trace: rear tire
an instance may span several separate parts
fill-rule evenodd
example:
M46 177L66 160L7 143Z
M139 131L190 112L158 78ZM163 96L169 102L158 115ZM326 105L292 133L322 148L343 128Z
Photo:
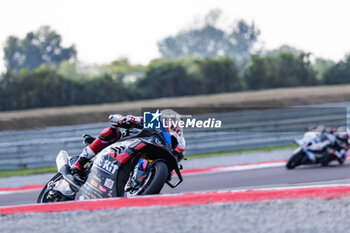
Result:
M290 157L286 165L286 168L289 169L293 169L298 166L302 164L302 161L305 155L304 151L300 150L300 151L292 155L291 159Z

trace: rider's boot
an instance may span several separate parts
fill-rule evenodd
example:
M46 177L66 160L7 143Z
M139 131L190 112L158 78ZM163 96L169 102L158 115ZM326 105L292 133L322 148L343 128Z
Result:
M84 166L89 160L88 158L80 156L72 166L71 169L72 173L75 174L79 175L81 177L83 174L84 170Z
M90 161L91 158L94 157L95 154L92 149L89 146L85 148L84 149L81 154L80 154L78 158L72 166L71 168L71 172L74 174L76 174L80 177L83 175L84 171L84 167L87 162Z

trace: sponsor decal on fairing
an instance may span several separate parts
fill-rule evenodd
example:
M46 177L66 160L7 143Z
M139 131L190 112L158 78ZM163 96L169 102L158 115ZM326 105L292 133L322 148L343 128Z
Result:
M104 186L108 188L108 189L112 189L113 185L114 185L114 181L111 179L107 178L105 181Z
M103 157L101 157L97 159L96 164L98 167L99 168L106 172L111 174L114 175L118 168L118 165L114 164L113 163L112 161L108 160Z
M98 189L103 192L106 193L107 191L107 189L101 185L99 185Z
M95 180L91 179L90 182L90 184L97 188L98 186L97 182Z

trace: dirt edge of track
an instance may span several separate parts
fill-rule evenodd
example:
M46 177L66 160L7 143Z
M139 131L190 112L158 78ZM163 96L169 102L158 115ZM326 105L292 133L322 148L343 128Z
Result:
M123 114L140 114L141 109L145 107L196 107L197 109L201 107L246 108L272 108L285 107L299 105L307 105L350 101L350 85L338 85L334 86L301 87L295 88L282 88L266 90L231 93L186 97L166 98L128 102L93 105L63 107L47 108L28 110L0 112L0 130L11 130L41 128L52 126L83 124L101 122L105 122L109 114L117 112Z

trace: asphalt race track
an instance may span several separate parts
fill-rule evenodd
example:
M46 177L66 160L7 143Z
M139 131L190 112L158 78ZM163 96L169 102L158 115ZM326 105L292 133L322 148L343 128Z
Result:
M152 203L150 207L132 207L112 209L100 209L102 204L95 201L62 203L63 208L67 205L75 205L80 206L78 210L60 212L55 205L35 205L8 207L3 209L36 208L40 207L51 208L54 212L5 214L0 215L0 232L8 233L17 232L33 232L37 233L46 232L109 232L113 233L136 232L165 232L170 230L175 233L210 232L284 233L299 232L336 232L345 233L349 232L350 224L347 220L350 215L350 196L348 191L350 182L350 157L342 167L335 162L326 168L319 165L299 167L293 170L287 170L281 161L289 157L293 149L274 151L248 153L186 161L184 175L184 181L177 189L172 189L165 185L161 194L171 194L153 198L146 197L141 201L129 199L108 199L101 202L124 202L145 204L145 199ZM1 191L11 186L15 189L24 185L44 184L53 174L20 177L0 178L0 206L8 206L35 203L40 190L15 191L11 192ZM238 200L223 203L223 198L214 204L214 200L226 195L240 195L244 198L255 192L255 196L251 196L252 202L243 203ZM196 196L192 201L176 206L167 206L177 200L183 200L184 196ZM297 190L302 190L299 194L304 195L309 191L322 194L320 199L312 195L298 200ZM85 209L88 203L93 204L98 208L87 211L80 208L82 203ZM161 199L165 199L164 206L157 204ZM176 195L176 193L192 193L200 192L196 194ZM197 169L202 170L202 173L190 173ZM267 198L265 201L254 202L260 198ZM331 190L338 190L338 195L332 194ZM290 199L283 200L283 195L288 195ZM94 223L92 224L75 224L78 222ZM143 224L130 224L131 219L135 222ZM192 204L198 200L202 200L200 204ZM206 169L213 166L220 166L213 169ZM212 196L203 198L207 193ZM111 207L109 203L104 208ZM224 191L237 190L232 192Z
M320 167L319 165L299 167L293 170L287 170L284 166L267 168L260 168L242 171L231 171L211 173L190 174L184 176L184 182L176 188L171 190L166 184L162 191L162 194L212 191L223 190L244 189L297 186L310 185L337 184L350 184L350 162L348 159L345 164L340 166L335 163L327 167ZM0 206L27 204L35 203L40 190L30 191L24 191L5 194L0 194ZM176 182L175 178L172 182Z
M178 188L172 189L166 186L161 193L180 193L187 192L210 191L229 189L246 189L276 187L281 187L302 185L325 184L332 184L334 183L341 184L345 183L350 185L350 161L342 166L337 166L337 165L326 167L315 166L311 167L304 166L293 170L288 170L283 167L250 170L246 171L239 171L210 174L200 174L185 176L184 181Z

